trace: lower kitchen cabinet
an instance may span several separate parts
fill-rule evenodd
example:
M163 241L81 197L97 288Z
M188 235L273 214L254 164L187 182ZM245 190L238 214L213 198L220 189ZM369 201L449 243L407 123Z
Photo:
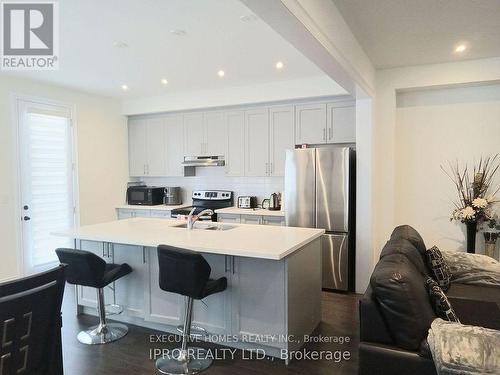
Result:
M286 344L281 340L286 333L285 304L285 261L272 261L256 258L234 257L232 263L231 281L232 295L232 335L242 340L249 342L257 340L264 340L263 345L282 347Z
M270 225L281 226L285 226L285 216L271 216L249 215L230 214L218 213L217 216L217 222L232 223L257 224Z
M171 218L171 211L169 210L142 209L131 209L119 208L115 210L117 211L117 216L118 220L127 219L129 218L140 217L167 218Z
M145 295L145 320L147 321L166 324L176 326L181 324L183 320L185 308L184 303L184 297L174 293L171 293L161 290L159 286L159 268L156 248L146 248L146 261L148 265L149 274L146 282L140 285Z

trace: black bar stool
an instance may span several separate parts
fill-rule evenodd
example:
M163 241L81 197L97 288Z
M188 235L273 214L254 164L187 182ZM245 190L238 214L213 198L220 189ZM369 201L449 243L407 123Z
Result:
M203 256L195 252L164 245L159 245L158 250L159 272L159 285L162 290L183 295L186 299L186 308L181 348L175 349L169 357L159 358L156 362L156 369L162 373L173 375L194 374L207 369L212 363L212 359L208 358L206 350L201 348L187 347L187 343L190 336L192 316L193 299L200 300L210 295L224 291L227 287L227 279L223 277L216 280L210 279L211 268Z
M67 265L66 272L66 279L68 283L96 288L97 292L97 309L100 321L99 324L79 333L77 337L78 341L84 344L103 344L118 340L128 333L128 326L118 323L107 323L105 314L104 293L103 287L132 272L131 267L127 264L112 264L106 263L103 259L88 251L60 248L56 252L60 262Z

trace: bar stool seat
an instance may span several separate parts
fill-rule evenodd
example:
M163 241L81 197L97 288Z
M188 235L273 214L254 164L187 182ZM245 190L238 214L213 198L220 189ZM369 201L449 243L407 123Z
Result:
M77 337L78 341L84 344L103 344L115 341L125 336L128 332L128 326L118 323L107 323L106 318L104 299L104 287L132 272L132 268L127 264L109 264L95 254L88 251L73 249L60 248L55 251L61 263L67 265L66 272L66 279L68 283L78 285L96 288L97 292L97 309L100 321L99 324L79 333Z
M163 245L158 246L159 280L160 289L185 296L186 300L186 308L182 338L182 346L163 358L159 358L156 362L156 368L160 373L174 375L195 374L207 369L212 364L212 360L205 349L191 347L187 349L187 343L190 336L192 319L193 299L199 300L216 293L223 292L227 287L227 279L223 277L216 279L210 279L211 267L201 254L184 249Z

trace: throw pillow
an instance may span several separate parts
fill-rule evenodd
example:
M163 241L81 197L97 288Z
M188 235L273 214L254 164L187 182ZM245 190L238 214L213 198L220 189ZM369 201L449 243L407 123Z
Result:
M441 251L435 246L431 247L433 248L427 250L426 253L427 265L433 277L438 283L441 288L445 291L449 289L451 277L451 273L449 268L442 256Z
M429 277L427 277L425 281L426 288L429 294L432 306L437 316L448 321L461 323L446 295L436 281Z

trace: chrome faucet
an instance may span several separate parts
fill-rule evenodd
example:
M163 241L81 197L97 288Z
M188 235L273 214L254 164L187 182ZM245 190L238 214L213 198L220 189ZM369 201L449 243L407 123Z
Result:
M195 210L196 210L196 207L194 207L190 212L187 219L187 229L191 230L192 229L195 222L199 220L202 216L207 215L213 215L213 211L210 209L206 209L202 211L197 215L193 215Z

